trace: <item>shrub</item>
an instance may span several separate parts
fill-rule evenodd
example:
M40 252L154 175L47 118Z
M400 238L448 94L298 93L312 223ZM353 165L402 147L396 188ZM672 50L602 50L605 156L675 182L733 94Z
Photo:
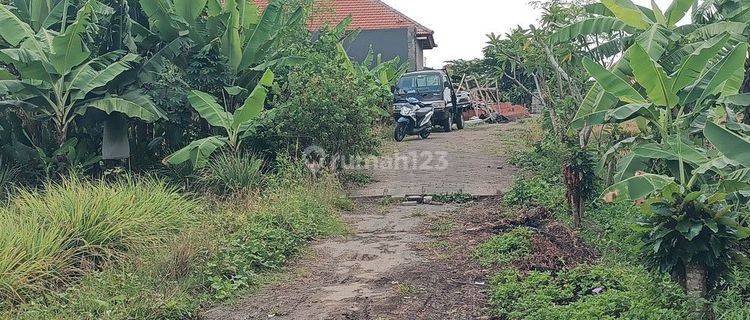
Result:
M68 283L83 272L96 269L105 263L118 260L127 252L138 251L163 241L166 236L178 233L187 225L192 222L198 206L163 183L149 179L140 180L126 179L114 183L94 182L73 178L57 183L46 184L44 192L21 190L11 199L7 207L0 209L0 299L21 302L33 294L46 292L55 284Z
M527 276L512 270L505 270L496 275L491 282L491 303L494 313L502 318L515 319L678 319L692 319L691 311L695 305L679 288L667 279L651 277L645 270L636 267L598 265L591 267L581 267L561 272L556 275L546 272L531 271Z
M275 155L286 151L293 155L302 155L305 149L312 146L320 147L328 156L323 163L327 165L339 160L372 154L377 150L379 142L372 126L382 111L379 106L380 100L378 96L367 93L368 79L362 79L356 72L351 72L344 67L345 60L337 51L338 38L325 32L306 54L307 58L304 63L291 71L272 110L262 119L254 134L249 137L249 144L260 151Z
M497 265L505 265L513 262L532 253L532 244L531 240L532 234L531 230L525 227L518 227L506 233L495 236L480 245L474 252L475 259L478 259L483 267L491 267Z
M200 176L201 182L207 187L219 193L234 193L262 188L263 182L263 173L264 161L252 155L246 154L222 153L212 159L204 169Z
M559 141L555 137L547 136L540 141L533 144L531 148L513 156L510 160L510 163L528 171L550 182L562 182L562 168L561 159L570 158L571 149Z
M725 278L725 282L721 289L714 298L713 305L713 310L717 319L722 320L729 320L750 319L750 266L746 265L739 265L732 268Z

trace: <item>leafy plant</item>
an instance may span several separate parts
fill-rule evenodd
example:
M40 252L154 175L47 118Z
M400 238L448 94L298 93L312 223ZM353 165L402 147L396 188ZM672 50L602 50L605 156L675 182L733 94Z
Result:
M257 118L264 109L265 103L269 88L273 84L274 76L273 71L267 70L258 84L252 92L245 100L244 104L233 113L229 112L231 106L227 105L225 100L225 106L219 105L216 98L206 93L194 90L189 93L188 98L191 105L211 126L222 129L226 135L222 136L214 136L198 140L164 159L164 164L178 165L190 161L195 169L205 166L211 155L218 150L227 146L235 153L239 153L242 141L249 134L253 120ZM232 88L226 88L226 95L240 94Z
M616 183L604 192L607 201L620 200L644 203L646 252L661 269L684 277L691 292L705 294L707 269L718 273L730 254L732 242L750 235L729 212L744 204L734 202L730 194L747 192L749 188L744 173L748 164L748 153L750 142L732 121L732 110L725 105L727 100L735 100L743 81L744 67L749 45L729 32L706 36L676 64L670 64L666 49L678 36L669 36L675 25L674 19L683 17L692 1L675 1L664 16L655 6L653 11L643 11L628 1L603 1L606 7L629 27L644 31L636 42L624 52L624 58L609 70L588 58L582 63L597 82L590 93L598 96L594 106L583 104L578 113L589 123L621 123L633 120L639 125L640 135L615 144L612 151L621 153ZM721 118L727 115L730 120L723 127ZM654 13L655 20L649 17L648 12Z
M0 20L2 24L0 35L11 47L0 50L0 61L12 66L18 73L17 75L1 70L0 95L8 95L12 98L3 103L20 109L32 111L37 119L52 119L57 134L56 139L59 146L63 145L68 138L68 134L77 117L85 113L87 109L97 109L109 114L115 112L146 121L152 122L164 117L163 113L152 103L148 97L136 90L116 91L115 80L141 60L139 56L121 51L114 51L94 57L83 40L88 28L93 28L92 19L99 4L95 1L91 0L84 3L73 21L69 25L64 17L61 22L60 31L42 28L36 32L5 6L0 6ZM67 0L60 4L59 8L67 8ZM35 17L32 21L40 23Z
M338 192L332 192L337 185L308 185L304 183L299 183L294 187L274 190L259 204L258 210L249 215L247 224L222 245L216 257L208 266L206 272L215 298L220 300L225 299L235 292L243 290L253 286L262 272L277 270L291 257L298 252L302 244L316 238L343 233L345 230L340 220L336 215L337 210L334 204L338 196Z
M685 296L681 289L665 278L653 277L644 270L632 267L599 265L590 267L583 266L570 270L566 270L554 275L548 272L532 271L525 275L512 270L503 270L491 279L490 303L496 316L512 319L588 319L593 318L618 319L698 319L693 313L693 302Z
M324 151L326 156L324 165L329 168L338 169L349 160L377 152L378 140L372 126L382 112L378 98L364 90L369 84L369 80L347 70L344 66L347 60L336 51L340 38L331 31L326 30L321 32L319 40L307 50L305 62L292 68L285 83L275 101L274 108L260 121L255 134L249 141L258 152L267 153L272 156L285 152L295 155L301 155L309 147Z

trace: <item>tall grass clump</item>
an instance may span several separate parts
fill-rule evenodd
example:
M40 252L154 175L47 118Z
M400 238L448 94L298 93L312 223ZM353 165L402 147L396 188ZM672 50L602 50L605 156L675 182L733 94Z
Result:
M57 183L47 183L42 190L20 190L15 193L6 206L0 209L0 300L16 302L23 302L33 295L38 295L70 283L88 271L96 270L106 263L116 263L128 253L143 250L162 242L169 236L177 233L193 221L198 205L162 182L151 179L139 180L128 178L116 182L90 181L77 178L69 178Z
M222 153L212 159L203 170L200 176L200 181L207 187L221 194L231 194L261 188L264 182L263 173L264 161L256 156L245 153L240 154L228 153Z

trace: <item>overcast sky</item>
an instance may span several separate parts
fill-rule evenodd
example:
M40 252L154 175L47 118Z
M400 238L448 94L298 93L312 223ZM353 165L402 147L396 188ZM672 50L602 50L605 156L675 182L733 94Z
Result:
M463 0L459 1L439 0L382 0L434 31L438 48L426 51L426 65L435 68L441 68L446 60L478 58L482 56L482 50L487 39L485 35L493 32L497 34L504 34L518 25L527 26L537 21L541 13L529 5L527 0ZM665 10L672 0L655 0L661 9ZM638 4L650 7L650 0L633 0Z

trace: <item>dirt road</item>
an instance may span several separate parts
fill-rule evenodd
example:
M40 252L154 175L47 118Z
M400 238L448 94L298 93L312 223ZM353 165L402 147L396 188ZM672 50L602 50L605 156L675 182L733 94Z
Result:
M472 248L492 235L482 233L480 227L497 218L500 210L497 197L466 204L406 206L377 199L359 199L355 210L343 216L352 228L349 236L319 242L313 245L311 252L291 266L285 281L268 286L260 292L231 304L213 309L203 314L206 319L456 319L487 319L485 271L471 258ZM450 174L439 175L446 179L429 185L449 193L455 188L477 192L481 195L493 194L508 187L514 171L504 161L497 136L503 126L485 126L447 135L435 135L434 140L406 142L408 147L428 151L432 148L457 151L448 155ZM397 170L373 170L378 182L357 193L367 194L381 188L409 193L423 185L413 173L398 174Z
M395 151L367 163L363 167L364 171L371 175L375 182L360 190L356 190L352 195L368 197L389 195L399 197L409 194L436 194L467 193L479 196L492 196L504 192L511 182L515 170L505 164L511 150L504 150L498 146L498 137L507 125L481 125L449 133L433 133L429 139L421 141L419 137L409 137L403 142L396 145Z

